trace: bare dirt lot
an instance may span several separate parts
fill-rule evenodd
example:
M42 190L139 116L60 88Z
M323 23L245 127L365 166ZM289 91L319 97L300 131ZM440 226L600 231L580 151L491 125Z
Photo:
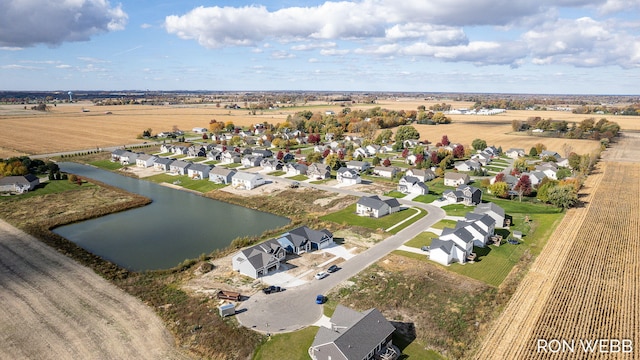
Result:
M166 330L163 323L150 308L103 279L92 271L0 220L0 331L0 359L189 359L176 349L172 335Z

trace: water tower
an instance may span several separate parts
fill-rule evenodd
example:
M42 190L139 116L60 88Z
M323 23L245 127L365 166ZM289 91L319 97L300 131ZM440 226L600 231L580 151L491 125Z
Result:
M72 95L73 95L72 91L69 91L68 94L69 98L69 102L72 102Z

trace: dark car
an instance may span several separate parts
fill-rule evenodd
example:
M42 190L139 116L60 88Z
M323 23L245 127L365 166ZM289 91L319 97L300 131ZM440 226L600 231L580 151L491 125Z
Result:
M317 305L318 304L322 304L326 302L327 300L327 298L323 295L317 295L316 300L315 299Z
M339 270L339 267L337 265L334 265L330 266L327 270L327 272L331 273L335 272Z
M280 292L283 290L280 286L272 286L274 285L267 287L262 289L262 290L265 294L269 294L273 293Z

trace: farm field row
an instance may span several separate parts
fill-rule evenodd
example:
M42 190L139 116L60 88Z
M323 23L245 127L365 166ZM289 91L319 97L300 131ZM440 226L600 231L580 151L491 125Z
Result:
M485 339L476 357L480 359L531 358L610 358L612 354L584 351L579 341L595 339L629 339L636 346L640 340L637 324L640 320L640 285L638 281L640 270L638 243L640 231L640 163L618 162L610 158L601 163L585 184L584 207L569 210L511 299ZM538 347L555 339L562 339L575 344L575 352L557 353ZM623 149L636 148L626 140L619 146ZM637 136L634 143L638 144Z
M246 109L233 110L217 108L213 105L183 106L159 106L137 105L115 106L94 106L90 103L62 104L45 113L23 110L21 106L9 105L0 106L0 158L21 155L43 154L64 151L92 149L98 147L119 146L139 142L136 136L149 127L156 133L170 130L175 126L183 130L189 130L195 127L207 127L211 119L225 122L230 121L240 127L264 122L275 123L284 122L287 116L306 108L302 107L268 110L251 116ZM421 139L436 142L446 133L452 141L468 145L476 138L481 137L491 144L506 148L515 147L528 148L541 141L550 149L561 150L564 143L570 144L577 153L589 153L599 145L595 141L542 138L511 134L511 120L516 119L524 120L531 116L571 121L581 121L589 116L557 111L509 111L502 114L491 116L452 115L453 123L446 125L433 126L423 125L416 126L421 135ZM364 109L376 106L391 109L415 110L420 105L431 106L429 102L419 101L396 102L390 101L381 101L376 104L354 104L352 108ZM640 116L606 116L609 120L618 122L623 129L640 131ZM309 107L311 111L332 110L338 112L342 109L336 105ZM454 107L470 106L466 103L454 103ZM90 111L83 112L83 108Z

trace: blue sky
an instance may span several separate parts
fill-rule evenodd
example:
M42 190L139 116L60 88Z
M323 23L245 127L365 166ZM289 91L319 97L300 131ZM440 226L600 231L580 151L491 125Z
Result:
M640 0L458 0L260 1L127 0L119 2L103 0L0 0L0 90L325 90L350 91L473 92L596 94L640 94Z

